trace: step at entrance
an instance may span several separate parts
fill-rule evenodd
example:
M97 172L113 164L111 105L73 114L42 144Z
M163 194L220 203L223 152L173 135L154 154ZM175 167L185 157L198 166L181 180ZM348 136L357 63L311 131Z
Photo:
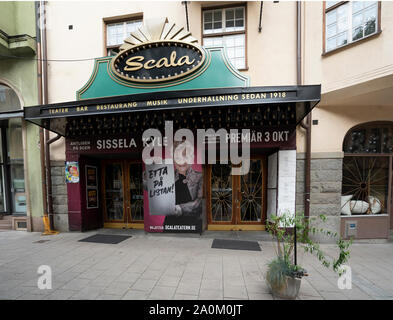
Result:
M12 230L12 216L8 215L4 215L2 219L0 219L0 230Z

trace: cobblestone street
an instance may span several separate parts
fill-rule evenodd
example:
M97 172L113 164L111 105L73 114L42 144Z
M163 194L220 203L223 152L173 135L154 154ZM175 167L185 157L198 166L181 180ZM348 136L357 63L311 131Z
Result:
M203 236L176 236L146 234L142 231L127 231L132 237L118 244L102 244L82 242L77 241L98 232L74 233L64 233L54 236L43 236L39 233L32 233L13 231L0 232L0 299L192 299L212 300L217 299L272 299L264 279L268 261L274 256L273 242L269 241L267 235L258 236L262 233L243 233L241 238L259 241L262 251L251 251L216 249L211 248L213 238L217 238L221 234L205 232ZM352 270L352 290L340 290L337 285L337 275L321 266L316 258L299 252L299 261L307 270L310 275L302 280L299 299L393 299L393 243L355 243L352 247L350 263ZM37 285L38 274L37 270L40 265L47 265L52 268L52 290L38 290ZM334 253L332 245L321 245L330 256ZM230 233L220 233L228 238ZM107 233L113 230L100 230Z

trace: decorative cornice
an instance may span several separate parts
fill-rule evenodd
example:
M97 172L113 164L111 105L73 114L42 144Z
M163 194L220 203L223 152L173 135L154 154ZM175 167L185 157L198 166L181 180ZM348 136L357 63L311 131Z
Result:
M18 51L26 51L26 53L36 54L36 38L31 36L27 34L12 35L8 35L5 31L1 30L0 31L0 45L6 48L7 50L14 51L18 49Z

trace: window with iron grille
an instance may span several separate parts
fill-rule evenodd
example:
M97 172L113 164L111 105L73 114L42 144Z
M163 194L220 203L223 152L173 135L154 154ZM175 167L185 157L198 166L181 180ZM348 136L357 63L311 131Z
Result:
M342 185L341 212L342 215L381 214L388 214L392 211L391 202L393 191L391 176L393 176L392 168L393 162L393 122L372 122L357 126L349 131L345 137L343 147L344 152Z

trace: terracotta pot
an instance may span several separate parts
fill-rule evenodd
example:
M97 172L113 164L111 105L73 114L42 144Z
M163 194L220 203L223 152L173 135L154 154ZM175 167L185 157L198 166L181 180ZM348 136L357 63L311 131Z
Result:
M291 300L295 299L298 295L300 288L301 283L301 279L295 278L290 277L286 276L286 280L285 282L281 287L272 285L268 282L268 284L274 297L282 299L291 299Z

